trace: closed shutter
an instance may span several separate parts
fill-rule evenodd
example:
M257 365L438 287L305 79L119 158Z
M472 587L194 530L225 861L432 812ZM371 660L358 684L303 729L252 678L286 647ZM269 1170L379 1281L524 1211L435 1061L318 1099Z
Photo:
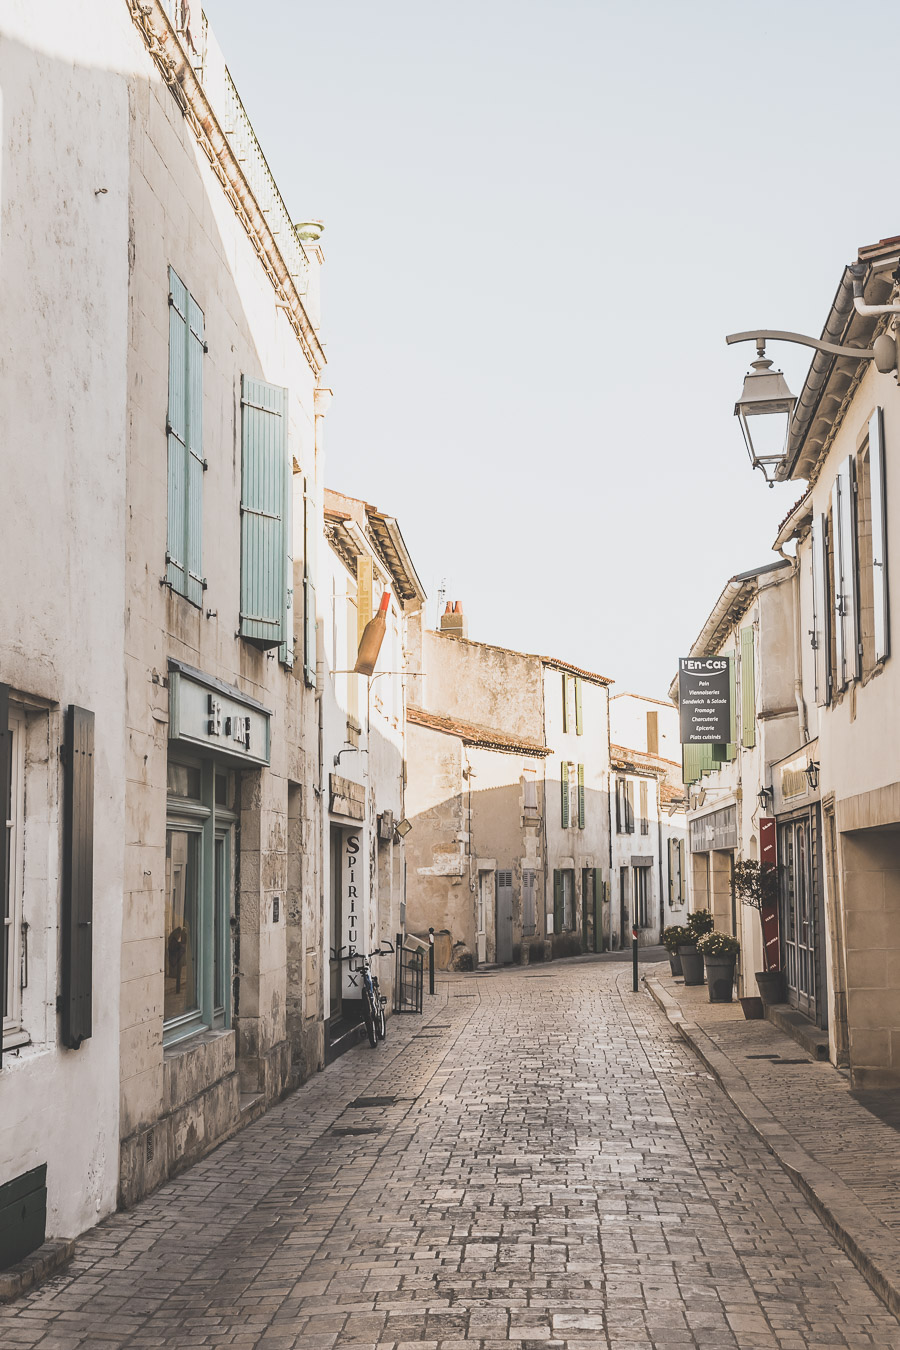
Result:
M533 934L535 929L535 872L530 869L523 869L522 882L523 928L525 935Z
M577 801L578 829L585 829L585 777L583 764L577 764Z
M7 927L4 917L10 904L9 883L9 832L7 824L11 817L10 789L11 781L10 761L11 741L9 726L9 690L7 685L0 683L0 885L3 889L0 907L0 1067L2 1067L3 1047L3 1027L7 998L6 982L7 976Z
M887 530L883 420L883 411L879 406L869 421L869 457L871 512L874 619L874 653L876 662L883 661L890 653L887 563Z
M756 742L755 713L755 654L754 631L752 626L741 629L741 716L742 744L747 748L752 748Z
M204 461L202 442L203 361L206 349L203 312L171 267L169 273L169 389L167 423L168 463L168 497L166 577L171 587L199 606L206 583L202 574L202 510Z
M294 627L294 575L293 512L294 482L293 461L291 453L287 450L285 458L284 541L284 605L282 630L283 638L279 648L279 661L289 669L293 669L295 640Z
M561 782L561 828L568 828L570 815L569 806L569 763L564 760L561 764L560 774Z
M701 757L701 746L689 744L682 744L682 778L685 785L689 786L700 778L702 774Z
M678 898L680 903L683 903L686 897L685 868L685 840L678 840Z
M314 483L307 477L304 492L304 678L308 687L315 687L317 654L316 634L317 629L315 571L317 556L317 516Z
M583 733L582 696L582 682L580 678L576 676L575 681L575 702L576 734L580 737Z
M604 945L603 938L602 907L604 888L600 867L593 870L594 935L594 952L603 951Z
M674 872L675 868L674 853L674 849L676 841L670 838L667 842L668 891L668 902L670 907L674 906L675 884L675 879Z
M648 804L648 785L646 780L642 780L639 785L640 830L641 834L645 835L649 833Z
M241 596L240 635L262 650L281 645L285 640L288 470L287 432L288 390L246 375L242 377Z
M568 689L568 676L562 673L561 678L562 695L563 733L568 733L569 729Z
M72 705L67 709L65 750L62 934L61 1029L63 1044L77 1049L92 1033L92 927L94 796L94 713Z
M625 829L627 833L633 833L635 824L634 801L634 783L630 780L626 780L625 785Z
M560 870L554 870L553 878L554 894L554 933L561 933L563 930L563 887L562 874Z
M822 707L828 700L828 668L830 636L828 626L828 612L826 588L825 519L821 514L814 514L811 525L812 627L809 633L810 643L814 652L814 683L816 704Z

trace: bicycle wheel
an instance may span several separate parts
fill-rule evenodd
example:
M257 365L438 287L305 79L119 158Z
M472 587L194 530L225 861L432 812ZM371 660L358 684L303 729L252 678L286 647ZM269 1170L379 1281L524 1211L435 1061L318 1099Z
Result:
M370 992L366 991L364 996L363 1007L365 1025L370 1046L374 1048L377 1043L376 1018L376 1013Z
M386 1036L386 1019L384 1007L379 1002L376 1018L376 1027L377 1035L380 1040L384 1040Z

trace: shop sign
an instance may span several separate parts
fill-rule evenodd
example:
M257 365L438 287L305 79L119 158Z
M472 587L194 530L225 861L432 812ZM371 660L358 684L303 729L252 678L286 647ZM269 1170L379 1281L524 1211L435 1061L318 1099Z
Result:
M682 658L679 664L679 689L680 735L682 744L728 744L731 739L731 687L729 658L724 656L704 658Z
M764 864L773 864L777 863L776 842L776 820L772 817L761 817L759 821L760 862Z
M703 853L713 851L736 849L738 843L737 810L734 804L700 817L690 819L690 848L692 853Z
M208 750L214 750L234 761L268 766L270 760L270 712L254 701L246 699L238 690L195 672L188 673L183 667L169 667L169 736L171 740Z
M342 831L342 873L341 877L342 957L358 958L364 950L363 931L363 861L361 845L362 835L355 831ZM358 999L362 997L362 984L360 975L352 969L358 964L358 959L342 960L342 996Z

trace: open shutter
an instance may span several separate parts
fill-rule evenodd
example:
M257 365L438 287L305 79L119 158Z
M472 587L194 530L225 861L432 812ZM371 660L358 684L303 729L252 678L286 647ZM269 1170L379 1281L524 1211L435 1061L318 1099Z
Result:
M827 596L826 519L820 514L814 514L811 524L811 543L812 595L813 606L812 627L809 633L811 645L814 651L815 693L817 705L821 706L828 702L828 672L830 637L830 629Z
M94 713L70 704L66 717L64 794L64 835L63 858L61 1033L63 1044L77 1049L92 1032L92 934L94 787Z
M282 630L283 638L279 648L279 661L290 669L294 666L294 571L293 518L294 474L292 456L286 445L285 464L284 530L284 604ZM287 398L284 406L287 412Z
M843 469L836 477L832 487L832 538L834 577L834 609L833 614L836 660L836 685L839 690L845 688L849 680L850 658L847 648L848 633L847 622L848 599L847 594L849 583L847 571L851 561L845 551L847 536L845 517L852 509Z
M634 784L632 780L625 779L625 812L626 816L625 825L625 829L627 833L633 833L635 821L634 804Z
M7 685L0 683L0 885L3 889L0 907L0 1068L2 1068L3 1048L3 1027L7 998L7 968L8 964L7 945L8 939L5 918L10 901L8 889L9 865L9 831L7 822L11 819L10 800L10 788L11 780L10 763L11 741L9 730L9 690Z
M308 687L315 687L317 652L316 636L317 628L315 570L317 558L317 514L313 480L306 478L304 494L304 678Z
M561 933L563 930L563 890L562 873L558 870L554 870L553 878L554 894L554 933Z
M679 903L683 903L686 895L685 886L685 840L678 840L678 895Z
M729 742L724 746L722 757L718 762L728 762L735 759L737 752L737 713L736 690L736 654L730 653L727 658L729 665L729 695L730 737ZM714 752L714 761L716 756Z
M568 684L568 677L564 672L561 676L562 698L562 729L564 734L569 732Z
M188 573L185 594L192 603L200 606L206 584L202 569L202 521L203 477L206 464L203 456L202 439L203 362L205 353L204 320L203 313L192 297L188 296L187 371L188 396L186 421L188 441L188 502L186 552Z
M869 461L871 508L872 553L874 615L874 653L876 662L884 660L890 653L887 566L887 531L883 421L883 410L878 406L869 421Z
M583 764L577 764L577 803L578 829L585 829L585 776Z
M754 630L751 625L742 629L740 634L741 650L741 719L742 745L747 748L752 748L756 742L755 711L755 653Z
M841 471L841 527L842 535L841 552L844 571L844 616L845 630L844 643L847 681L859 679L861 674L861 647L859 633L857 518L856 504L857 482L855 457L849 455Z
M240 634L262 650L281 645L285 637L286 582L288 457L287 452L287 390L245 375L242 380L241 597Z
M570 815L569 806L569 765L567 761L562 761L560 770L561 780L561 796L560 800L561 808L561 828L565 829L569 827L569 819Z
M188 292L171 267L169 273L169 376L167 430L168 454L168 514L166 564L167 582L179 593L186 594L187 560L186 551L187 485L187 429L186 425L187 329Z
M575 677L575 704L576 734L580 736L583 734L582 693L582 681L579 677Z

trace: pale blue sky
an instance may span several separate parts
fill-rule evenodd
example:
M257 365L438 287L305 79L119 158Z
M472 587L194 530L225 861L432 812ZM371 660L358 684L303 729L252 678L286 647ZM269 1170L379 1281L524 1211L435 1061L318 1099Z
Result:
M316 6L284 0L207 0L206 10L293 218L324 220L323 326L335 399L328 418L328 484L397 516L434 608L441 580L467 610L471 638L552 654L614 677L618 688L662 695L729 575L769 561L776 525L803 485L769 488L750 468L732 409L753 347L726 349L723 334L759 325L819 333L844 265L860 246L899 232L895 117L887 89L897 10L889 0L695 0L606 3L602 0L462 0L452 6L402 0L333 0ZM809 360L803 348L771 348L797 394Z

